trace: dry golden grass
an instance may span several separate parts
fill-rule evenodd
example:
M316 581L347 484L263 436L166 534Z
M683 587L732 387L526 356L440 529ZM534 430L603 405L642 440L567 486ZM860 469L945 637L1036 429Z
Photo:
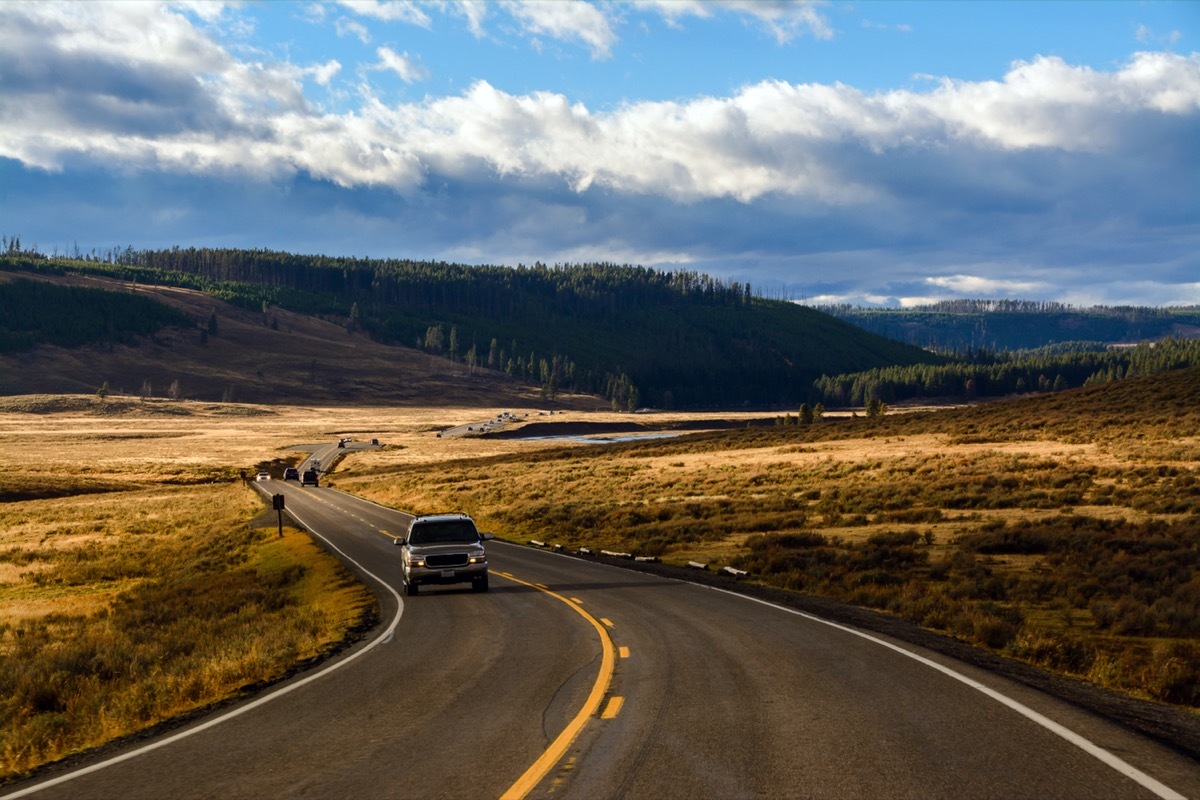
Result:
M270 462L299 457L288 446L332 440L352 416L339 411L300 410L289 416L264 407L98 401L94 398L19 397L0 402L0 451L10 455L0 472L0 688L0 778L11 778L41 764L237 694L245 687L277 679L299 664L333 648L374 612L371 594L305 535L290 529L283 539L249 524L263 510L261 498L236 478Z
M472 436L439 438L438 432L513 411L522 418L509 429L553 423L560 429L584 431L607 425L740 427L763 421L752 415L625 414L573 411L546 417L533 407L292 407L45 396L0 397L0 450L9 456L0 473L0 694L12 698L0 707L0 770L7 776L220 699L322 653L362 619L369 595L305 536L292 530L283 540L248 526L263 504L237 477L299 460L303 447L347 436L381 439L385 448L348 452L331 476L331 484L407 511L470 511L485 528L513 541L540 540L657 555L669 561L768 567L761 580L908 615L928 625L1131 693L1179 700L1191 638L1118 634L1146 610L1064 595L1028 596L1028 578L1048 568L1045 554L986 548L989 535L1064 530L1074 518L1118 529L1188 520L1199 438L1191 428L1172 436L1155 429L1121 438L996 431L1005 422L965 422L943 429L917 414L903 427L842 419L809 431L756 427L637 444L583 445ZM146 621L146 606L208 593L206 641L185 655L167 648L142 655L143 662L172 664L168 678L137 673L111 697L111 681L63 678L119 672L141 624L160 626L168 643L176 622L194 611L173 607L168 617ZM880 551L909 560L863 573L846 585L811 581L834 568L805 564L807 535L843 562ZM144 681L160 681L170 702L145 704ZM794 536L796 551L772 545L779 536ZM240 596L244 614L219 599ZM1004 591L1002 599L975 596Z

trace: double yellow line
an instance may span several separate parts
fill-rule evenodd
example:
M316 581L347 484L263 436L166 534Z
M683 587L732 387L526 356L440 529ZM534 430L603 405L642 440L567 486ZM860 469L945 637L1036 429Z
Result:
M528 795L550 772L563 757L588 720L596 713L609 689L615 668L615 653L613 643L605 627L577 603L542 586L520 580L507 573L495 573L514 582L543 592L563 602L587 620L596 630L600 638L602 649L602 660L598 676L583 707L545 751L507 791L501 796L501 800L520 800ZM603 717L611 718L621 706L622 698L612 697Z

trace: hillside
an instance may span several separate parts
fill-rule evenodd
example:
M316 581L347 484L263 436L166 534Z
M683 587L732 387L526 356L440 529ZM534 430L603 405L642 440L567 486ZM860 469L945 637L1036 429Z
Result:
M499 407L540 402L537 390L495 371L469 371L467 366L409 348L381 345L361 333L348 333L344 327L315 317L272 308L267 315L251 312L198 291L167 287L134 286L106 277L52 276L41 279L61 284L96 288L158 300L195 324L167 326L130 344L109 341L73 347L40 344L23 352L0 356L0 394L61 393L95 393L106 381L113 393L169 397L173 384L180 399L304 405L343 403L418 405L488 404ZM597 399L560 394L557 404L570 407L596 407ZM215 311L215 333L207 333Z
M0 267L43 274L104 276L138 284L198 289L254 312L270 307L317 315L381 342L411 347L540 386L549 397L563 391L603 395L616 409L649 406L666 408L792 406L809 399L813 381L820 376L900 364L939 363L944 360L925 351L876 336L813 309L754 296L750 286L689 272L663 272L627 265L593 264L507 268L424 262L305 256L265 251L176 249L168 251L125 251L118 262L55 260L27 253L0 258Z

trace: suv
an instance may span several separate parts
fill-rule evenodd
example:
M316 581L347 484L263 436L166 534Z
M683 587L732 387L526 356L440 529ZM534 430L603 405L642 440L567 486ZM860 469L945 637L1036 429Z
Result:
M484 541L494 538L490 533L479 534L472 519L464 514L444 514L414 517L410 522L405 536L395 542L403 548L401 555L405 593L410 596L417 595L421 584L449 584L470 582L475 591L488 591L488 569Z
M319 479L318 472L314 469L308 469L303 474L301 481L301 486L306 486L310 485L315 486L319 486Z
M284 472L284 480L300 480L300 474L298 468L294 467L287 467Z

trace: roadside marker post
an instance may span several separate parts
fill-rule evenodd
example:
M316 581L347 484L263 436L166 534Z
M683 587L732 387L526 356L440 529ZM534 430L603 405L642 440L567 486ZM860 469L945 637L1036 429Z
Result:
M278 533L279 537L283 537L282 526L282 513L285 507L285 496L282 494L276 494L272 495L273 507L277 512L278 516Z

